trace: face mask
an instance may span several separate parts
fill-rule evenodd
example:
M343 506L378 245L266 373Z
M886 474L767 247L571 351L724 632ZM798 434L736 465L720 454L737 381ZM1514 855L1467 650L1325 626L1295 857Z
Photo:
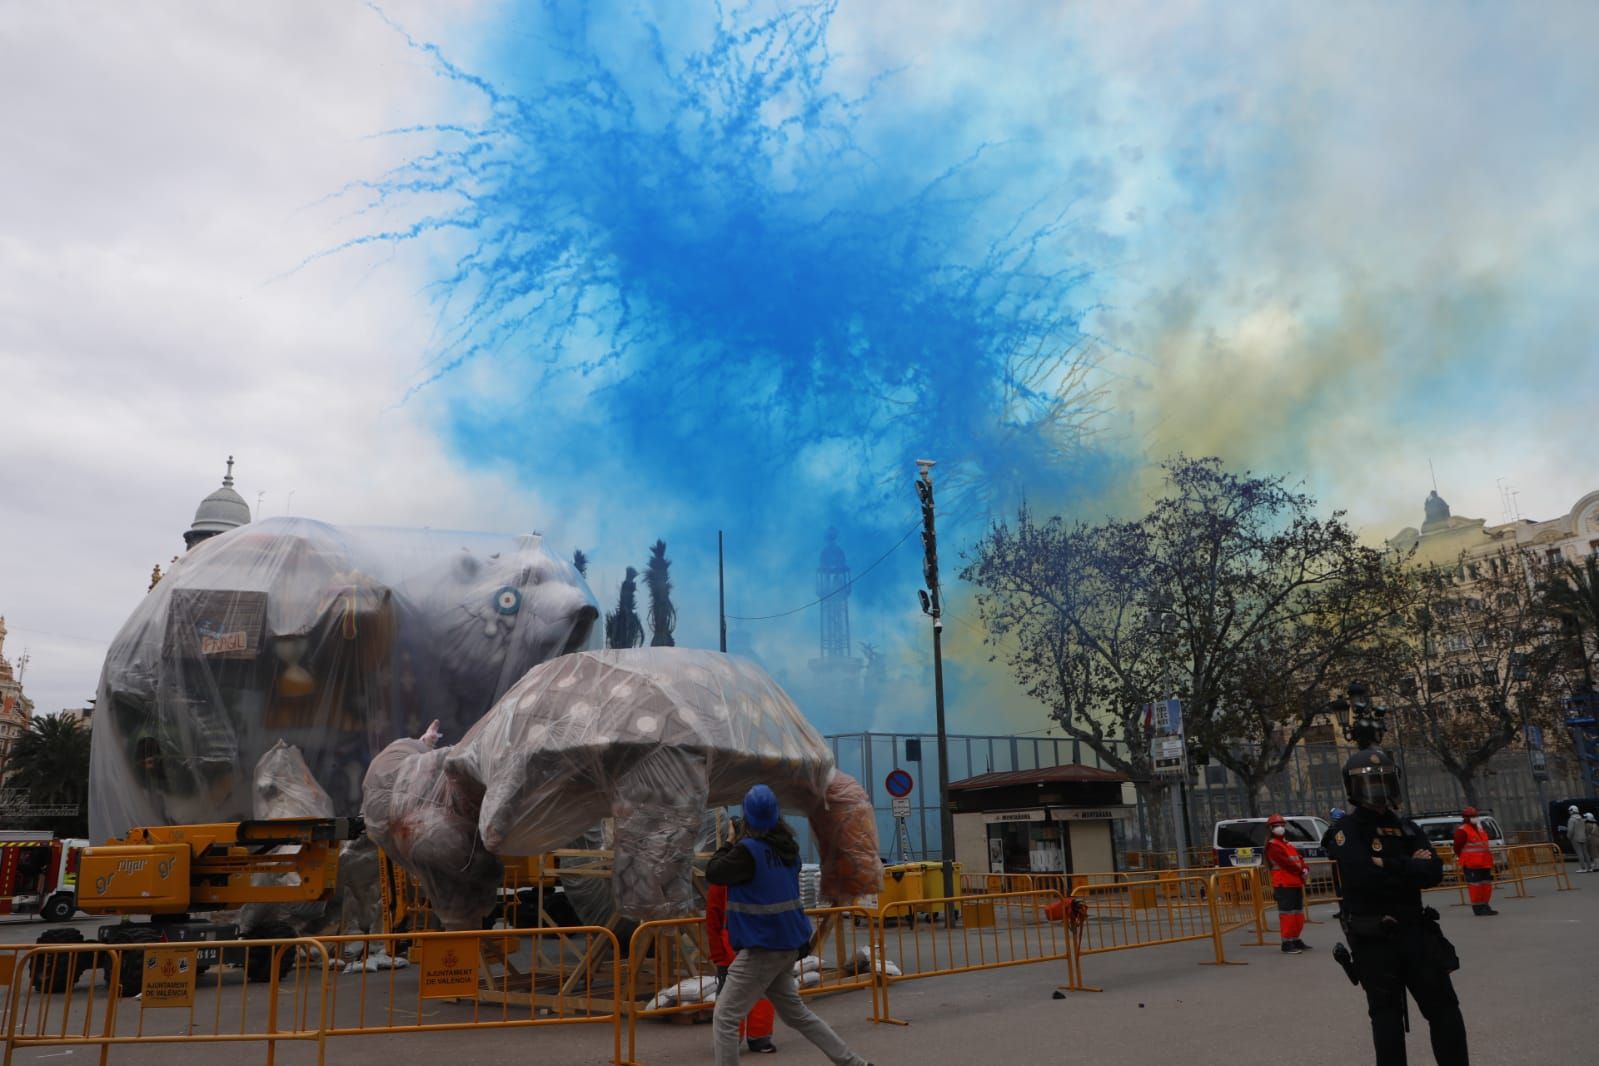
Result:
M1272 828L1272 832L1274 836L1281 837L1285 835L1286 831L1285 827L1279 827L1281 826Z

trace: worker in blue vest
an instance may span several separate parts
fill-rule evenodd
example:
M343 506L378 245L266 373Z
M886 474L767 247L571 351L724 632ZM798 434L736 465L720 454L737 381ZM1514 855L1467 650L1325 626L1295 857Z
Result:
M769 787L760 783L749 790L743 801L743 828L736 839L718 850L707 863L707 881L728 887L726 930L736 957L718 991L714 1014L715 1066L736 1066L739 1060L739 1024L762 997L769 999L781 1021L818 1047L837 1066L872 1066L853 1051L802 1002L793 966L808 952L813 928L804 911L799 889L799 847L790 829L781 818L777 798Z

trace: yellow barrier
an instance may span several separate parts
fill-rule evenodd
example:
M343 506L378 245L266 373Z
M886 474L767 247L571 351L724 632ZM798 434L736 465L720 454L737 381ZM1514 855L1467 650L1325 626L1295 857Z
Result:
M625 1009L619 945L613 931L599 926L505 930L374 934L319 938L331 955L344 955L344 971L329 987L326 1036L335 1037L495 1028L532 1028L562 1025L609 1025L612 1030L614 1062L621 1062L621 1028ZM413 960L410 966L395 968L399 959Z
M1546 877L1554 878L1559 892L1573 890L1566 867L1564 856L1559 846L1551 843L1514 845L1505 849L1509 866L1520 882Z
M294 938L248 941L249 951L270 953L258 972L267 977L264 987L251 983L234 968L215 967L208 975L196 963L193 944L47 944L28 947L18 958L7 999L3 1064L9 1066L17 1049L98 1047L104 1064L112 1046L166 1043L264 1043L269 1066L281 1041L313 1042L318 1066L324 1064L330 959L316 940ZM187 1021L179 1032L146 1032L146 1014L151 1011L182 1010ZM231 1003L224 1014L221 991L225 983L239 989L237 1011ZM123 997L142 990L138 1002Z
M1071 895L1087 907L1087 919L1075 941L1071 989L1099 991L1083 982L1082 959L1088 955L1185 942L1211 940L1215 965L1243 965L1226 959L1222 935L1248 923L1255 913L1254 875L1245 869L1228 868L1211 873L1208 877L1189 877L1079 886Z
M713 980L717 969L712 961L703 916L642 922L630 938L628 955L630 963L625 996L628 1008L626 1064L638 1066L637 1025L639 1019L659 1019L678 1015L711 1014L715 1003L667 1001L663 993L695 978ZM876 915L862 907L831 907L806 910L815 927L811 952L824 958L813 985L800 984L800 995L808 997L869 988L873 994L873 1019L877 1014L877 992L869 964L857 972L851 965L859 951L873 947Z
M871 961L880 985L880 1010L873 1020L898 1025L909 1024L890 1015L889 992L891 985L903 981L1052 961L1065 961L1071 974L1072 941L1066 918L1051 919L1045 914L1051 903L1061 903L1063 912L1067 909L1059 892L1044 890L1019 893L989 893L926 900L893 902L880 907L874 923L878 936ZM964 913L980 912L994 917L992 924L975 925L969 922L918 929L898 920L891 931L887 922L910 915L915 909L942 909L947 906L959 906ZM891 975L889 963L900 971Z

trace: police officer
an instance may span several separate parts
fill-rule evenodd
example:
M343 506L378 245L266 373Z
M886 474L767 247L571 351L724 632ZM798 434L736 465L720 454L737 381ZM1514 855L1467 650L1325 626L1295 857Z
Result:
M1323 843L1336 865L1343 897L1340 918L1353 953L1352 976L1365 989L1378 1066L1405 1066L1406 994L1407 989L1429 1024L1434 1057L1439 1066L1469 1066L1466 1031L1449 975L1459 963L1438 925L1436 912L1423 906L1421 892L1442 882L1443 866L1420 827L1396 814L1400 796L1399 771L1386 752L1369 746L1352 755L1342 771L1351 810L1329 829Z

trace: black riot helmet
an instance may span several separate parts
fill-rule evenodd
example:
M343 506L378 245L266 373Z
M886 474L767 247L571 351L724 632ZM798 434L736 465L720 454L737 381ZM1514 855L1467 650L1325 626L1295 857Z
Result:
M1389 755L1381 749L1373 747L1357 751L1346 761L1343 772L1347 796L1352 803L1379 810L1394 810L1401 803L1400 771Z

